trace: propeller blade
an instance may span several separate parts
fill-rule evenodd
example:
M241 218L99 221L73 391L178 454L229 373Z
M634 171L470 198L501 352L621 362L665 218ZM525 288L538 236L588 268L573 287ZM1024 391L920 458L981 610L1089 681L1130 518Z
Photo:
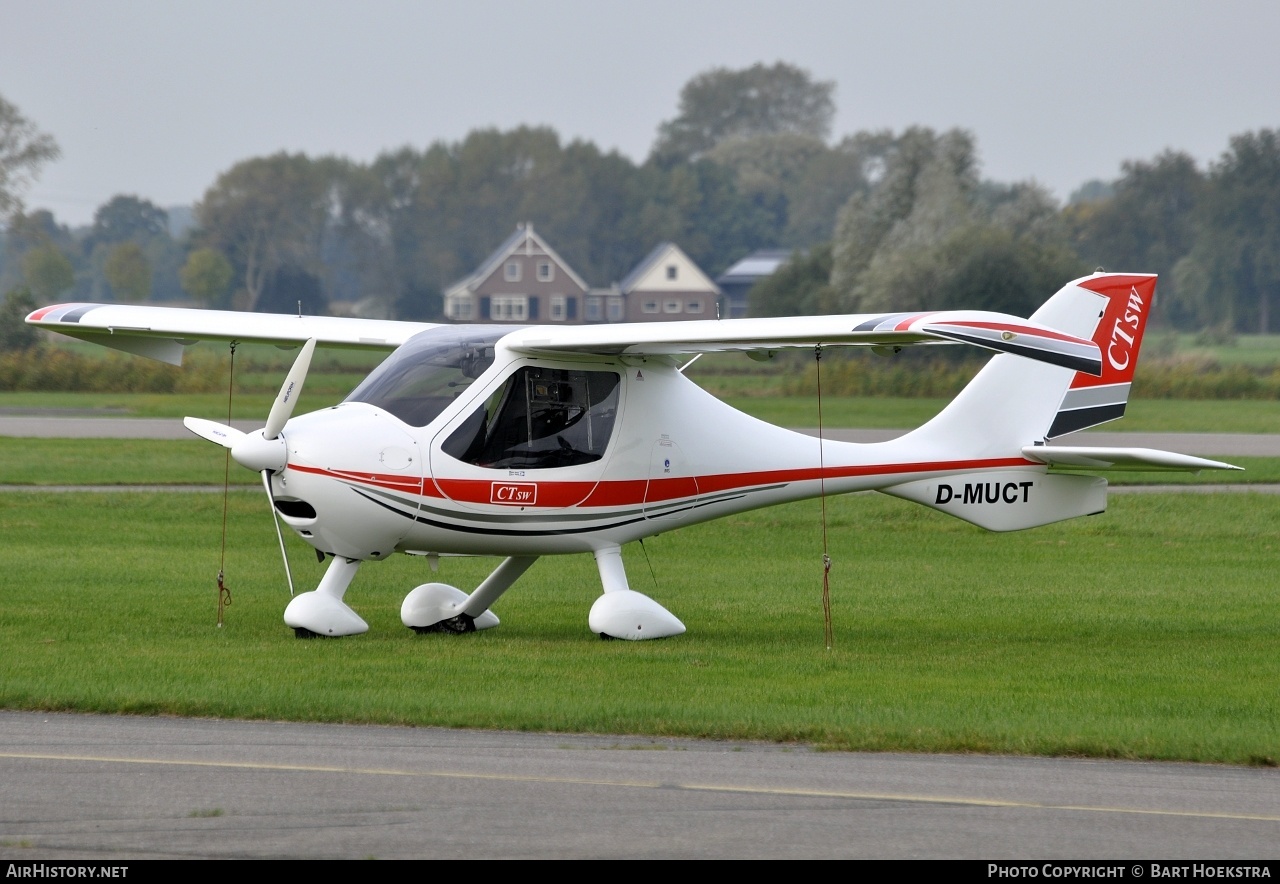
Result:
M183 422L185 427L196 435L229 449L238 441L245 436L243 432L231 426L213 421L194 417L185 417Z
M278 437L281 431L291 416L306 377L316 345L316 338L308 340L301 350L287 376L277 397L271 408L263 434L265 440L273 440Z
M294 587L289 563L278 516L274 503L274 498L271 483L271 470L263 470L261 473L271 509L272 516L279 543L291 597L295 596Z

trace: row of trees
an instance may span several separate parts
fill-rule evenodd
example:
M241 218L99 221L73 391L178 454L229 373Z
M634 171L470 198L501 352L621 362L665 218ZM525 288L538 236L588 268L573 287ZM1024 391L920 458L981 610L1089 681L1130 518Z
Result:
M1219 161L1202 171L1186 153L1168 151L1148 161L1125 162L1120 179L1084 185L1064 209L1035 184L1004 185L979 179L973 137L959 130L940 134L918 127L896 136L867 136L870 154L883 172L870 189L854 192L839 211L833 235L752 292L754 309L761 315L822 312L936 309L969 306L1027 315L1062 282L1099 267L1161 274L1159 310L1163 323L1186 330L1211 330L1227 336L1239 332L1273 333L1272 311L1280 302L1280 133L1269 129L1235 136Z
M582 140L564 144L551 128L475 131L461 141L386 152L370 163L284 153L242 161L218 177L195 208L189 231L144 198L119 195L100 208L88 229L70 232L46 212L23 213L0 176L0 207L11 210L0 267L0 289L25 284L40 302L62 297L128 300L191 298L212 306L319 311L332 301L358 302L363 313L421 319L439 316L442 289L474 268L521 221L531 221L588 281L602 286L620 278L659 241L675 241L713 275L754 249L795 249L793 262L751 294L756 315L975 307L1027 314L1062 282L1097 266L1160 272L1163 318L1179 327L1270 332L1272 306L1280 286L1280 134L1267 130L1235 136L1220 161L1204 169L1180 152L1125 164L1116 182L1091 182L1064 208L1034 183L1005 184L982 179L974 137L965 131L862 132L831 142L834 85L784 63L700 73L681 92L677 116L661 125L651 155L641 164ZM12 167L26 170L56 156L56 148L24 122L26 143L44 148Z

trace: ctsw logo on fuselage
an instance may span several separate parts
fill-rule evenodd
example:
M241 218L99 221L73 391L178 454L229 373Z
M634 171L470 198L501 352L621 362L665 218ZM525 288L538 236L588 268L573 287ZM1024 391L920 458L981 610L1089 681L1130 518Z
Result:
M491 492L490 503L508 505L532 505L536 503L537 483L510 483L494 482L491 486Z
M1012 504L1029 502L1029 493L1034 481L1008 482L967 482L958 489L949 484L938 484L935 505L941 505L954 502L964 505L1005 503Z

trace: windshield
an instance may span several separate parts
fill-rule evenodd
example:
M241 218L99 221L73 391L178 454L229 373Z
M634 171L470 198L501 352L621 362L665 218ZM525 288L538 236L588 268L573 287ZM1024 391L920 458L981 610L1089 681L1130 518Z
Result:
M444 453L468 463L491 468L548 468L572 466L600 461L610 439L616 419L620 376L616 372L525 366L517 371L461 424L441 446Z
M438 327L416 334L395 351L358 386L344 401L372 404L389 412L411 426L426 426L493 363L495 342L516 328L463 325Z

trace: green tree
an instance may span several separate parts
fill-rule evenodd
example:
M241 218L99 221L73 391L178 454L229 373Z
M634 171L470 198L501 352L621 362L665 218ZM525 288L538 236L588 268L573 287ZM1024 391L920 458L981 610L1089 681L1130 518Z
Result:
M131 302L146 300L150 296L152 285L152 267L141 247L135 242L126 241L111 247L103 266L103 273L116 299Z
M833 247L832 285L842 309L867 312L957 308L986 309L1026 316L1066 281L1083 273L1085 267L1071 248L1058 206L1045 189L1033 184L1003 185L978 179L976 149L971 135L957 130L940 135L920 128L907 130L884 151L883 174L866 193L855 194L842 210Z
M196 208L203 244L223 251L237 269L247 298L246 309L255 309L271 275L287 264L310 271L319 271L322 240L333 207L330 200L332 172L341 161L331 160L314 161L302 154L279 153L269 157L243 161L219 176Z
M3 265L0 269L0 288L7 289L28 284L23 269L23 261L29 252L42 246L54 245L68 255L75 256L79 254L79 246L68 227L58 223L50 211L37 210L28 213L18 212L9 219L7 230L3 232Z
M28 288L18 287L7 292L0 310L0 352L20 350L25 350L35 346L39 340L37 328L26 324L25 317L36 309L37 305Z
M224 299L229 293L235 269L222 253L215 249L204 247L192 251L180 272L181 283L184 290L197 301L211 307L224 307L229 306Z
M809 136L785 133L732 138L721 142L705 154L705 158L733 171L737 189L742 196L773 216L773 226L781 233L787 230L793 199L810 166L830 151L821 140Z
M144 244L156 238L168 237L168 213L148 201L134 196L117 195L96 210L92 227L86 242L86 248L90 250L101 243L110 245L130 241Z
M78 249L73 235L67 226L59 223L50 211L41 209L26 213L19 213L12 216L9 222L6 240L6 246L11 255L20 256L39 246L52 244L68 252Z
M755 284L748 293L750 316L766 316L815 315L834 312L834 294L830 286L832 263L832 245L828 242L816 247L806 254L794 253L790 260L769 276Z
M1166 151L1150 161L1125 161L1122 175L1111 187L1109 197L1104 188L1094 188L1099 198L1076 201L1064 211L1076 249L1091 268L1099 266L1114 270L1156 273L1160 275L1160 307L1171 304L1178 308L1174 318L1188 311L1178 291L1173 266L1191 251L1197 238L1197 212L1207 184L1194 159L1185 153Z
M891 147L893 139L890 132L860 132L843 139L833 148L814 157L797 179L789 183L787 190L787 225L779 240L781 244L805 248L832 239L839 211L854 194L867 194L873 185L883 175L886 151Z
M25 254L22 261L23 274L32 293L42 302L46 303L54 300L74 284L75 278L73 265L65 253L53 244L46 244L32 249Z
M1027 317L1065 283L1088 272L1088 268L1062 238L1038 238L1028 230L994 223L977 223L956 230L937 246L938 264L942 269L932 303L942 309L984 309Z
M829 136L834 110L834 82L814 80L807 70L782 62L767 67L759 63L742 70L715 68L697 75L681 89L678 117L661 124L651 157L663 163L695 161L726 140L777 134L803 135L823 141Z
M643 167L645 200L640 209L640 229L648 234L645 248L634 253L631 263L638 261L653 244L664 241L676 242L704 270L713 276L744 255L772 244L776 231L772 214L746 198L736 189L733 173L706 159L694 163L678 165L668 170L650 163Z
M35 125L24 117L17 107L0 95L0 223L22 209L22 192L34 181L43 165L58 158L60 151L53 137L38 130Z
M1231 137L1229 149L1211 169L1200 205L1196 243L1189 254L1174 269L1181 301L1198 307L1201 321L1239 331L1249 329L1265 334L1272 331L1272 312L1280 297L1280 134L1277 130L1260 130Z
M921 251L937 244L955 230L973 221L975 197L979 184L975 143L970 134L958 129L939 135L928 128L910 128L885 149L883 173L869 191L855 193L841 210L834 238L832 284L847 310L916 309L921 298L928 299L927 281L932 279ZM894 288L890 281L901 280L906 272L914 279L908 289ZM911 270L912 261L920 264Z

